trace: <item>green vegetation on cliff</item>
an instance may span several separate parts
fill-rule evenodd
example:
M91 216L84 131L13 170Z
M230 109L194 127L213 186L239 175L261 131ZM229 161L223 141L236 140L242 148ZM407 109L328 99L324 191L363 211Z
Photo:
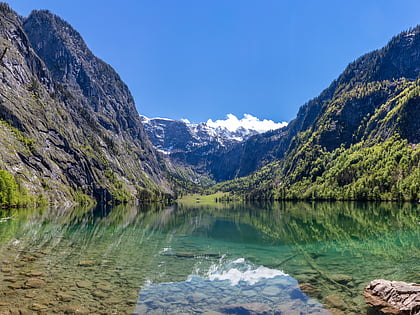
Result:
M420 197L420 81L419 77L420 51L420 27L396 37L384 49L367 55L349 66L343 74L317 99L311 101L300 109L298 116L289 126L288 132L300 124L300 130L291 138L285 151L281 158L270 163L248 176L216 185L213 190L229 191L252 200L280 200L284 199L327 200L369 200L418 201ZM404 69L390 68L389 61L375 65L380 58L388 59L387 53L394 56L391 60L395 65L406 51L413 50L405 60ZM401 77L383 79L390 70ZM369 69L371 76L356 69ZM378 71L380 67L389 70Z
M29 195L26 189L12 174L5 170L0 170L0 207L16 207L30 205L40 204L45 203L45 200L41 197L37 199Z
M277 143L273 143L270 150L273 161L248 176L216 185L213 190L229 191L253 200L273 199L370 200L405 200L416 201L420 199L420 43L420 25L394 37L384 48L368 53L349 65L341 75L325 90L317 97L301 107L296 118L283 130L279 131ZM256 159L263 160L268 153L255 150Z
M383 143L367 146L362 142L352 146L348 149L340 148L330 152L324 151L320 148L316 148L307 153L307 158L298 161L293 171L286 173L279 162L272 163L250 176L217 185L215 189L226 191L235 191L249 199L273 199L277 200L286 199L327 200L388 200L399 201L406 200L415 201L420 198L420 146L414 146L408 145L406 140L402 140L395 136Z

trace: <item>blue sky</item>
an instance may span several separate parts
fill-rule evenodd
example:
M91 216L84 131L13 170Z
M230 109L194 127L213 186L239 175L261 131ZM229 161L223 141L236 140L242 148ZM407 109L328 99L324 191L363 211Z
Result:
M289 121L295 117L299 107L322 91L343 71L346 65L363 54L383 46L396 34L420 23L420 1L416 0L320 0L316 1L244 0L127 0L116 1L78 0L67 1L46 0L9 0L10 6L21 15L28 16L32 9L48 9L63 18L79 31L94 54L113 66L129 87L135 99L139 113L151 117L186 118L193 122L222 119L230 113L240 117L246 113L262 119L271 119L277 122Z

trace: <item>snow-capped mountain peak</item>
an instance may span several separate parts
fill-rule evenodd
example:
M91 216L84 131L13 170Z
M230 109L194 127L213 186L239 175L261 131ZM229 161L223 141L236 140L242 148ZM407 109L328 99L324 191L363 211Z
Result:
M183 151L187 152L200 147L225 147L231 144L243 141L256 134L280 128L288 124L284 122L280 123L276 123L270 120L259 120L258 118L248 114L244 114L243 118L239 119L234 114L228 114L225 120L218 120L214 121L210 119L205 122L195 124L186 119L179 120L175 120L164 118L148 118L141 115L141 119L152 142L157 149L167 153Z

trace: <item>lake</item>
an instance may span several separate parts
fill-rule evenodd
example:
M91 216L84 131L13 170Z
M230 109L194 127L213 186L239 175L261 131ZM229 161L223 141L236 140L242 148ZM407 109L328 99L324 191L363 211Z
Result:
M267 204L221 203L214 205L156 205L140 207L128 206L65 209L55 208L0 210L0 310L0 314L64 313L71 314L244 314L251 311L272 314L366 314L367 310L362 293L365 285L372 280L379 278L420 283L420 206L415 204L379 203L280 202Z

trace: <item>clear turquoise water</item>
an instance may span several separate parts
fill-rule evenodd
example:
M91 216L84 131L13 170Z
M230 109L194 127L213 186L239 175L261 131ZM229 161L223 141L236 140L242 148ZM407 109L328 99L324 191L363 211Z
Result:
M118 314L131 313L170 314L174 311L197 314L212 310L223 313L224 307L234 304L262 303L274 311L299 311L305 314L364 314L366 310L362 294L364 285L376 278L414 282L420 282L420 210L417 204L371 203L298 203L286 202L269 204L219 204L215 206L156 206L145 208L122 206L108 209L100 208L89 211L82 209L31 209L0 211L0 218L11 217L0 224L0 311L23 310L51 313L66 313L76 309L87 314ZM34 288L28 279L42 279Z

